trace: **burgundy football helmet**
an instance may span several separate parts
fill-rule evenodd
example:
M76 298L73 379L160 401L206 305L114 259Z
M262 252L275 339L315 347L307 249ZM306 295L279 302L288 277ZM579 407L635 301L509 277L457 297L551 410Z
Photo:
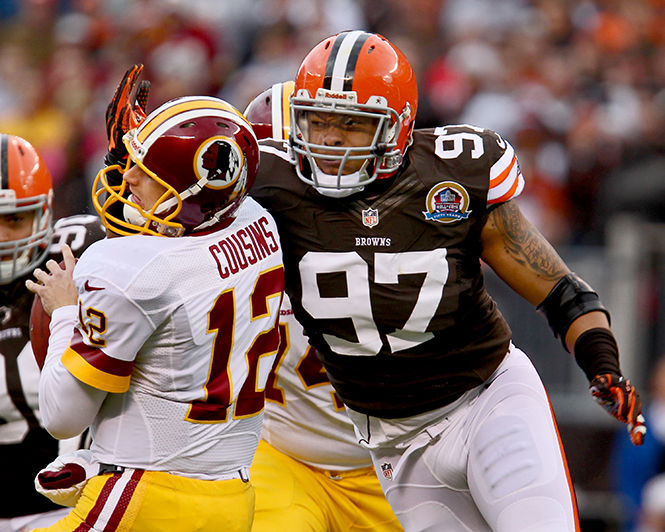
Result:
M92 196L93 203L103 222L112 232L122 235L141 234L180 236L205 229L232 215L253 184L258 171L259 151L257 140L250 124L240 112L225 101L212 97L182 97L169 101L155 110L136 128L129 131L123 139L129 154L128 162L124 168L114 165L101 170L95 179ZM148 211L132 201L132 196L127 194L127 184L113 185L107 175L111 171L126 172L133 162L167 190ZM123 217L115 215L117 210L110 208L118 202L123 204Z
M252 125L256 134L259 139L267 138L288 139L290 131L290 122L289 101L294 89L294 81L287 81L276 83L261 93L252 100L243 113L247 119Z

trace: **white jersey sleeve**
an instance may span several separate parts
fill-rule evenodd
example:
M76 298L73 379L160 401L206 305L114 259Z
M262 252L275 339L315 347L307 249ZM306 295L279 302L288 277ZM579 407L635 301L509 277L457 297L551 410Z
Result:
M89 378L82 378L73 371L75 375L88 384L109 392L123 392L127 390L134 361L159 324L167 321L173 309L168 303L171 299L167 294L158 295L159 291L169 289L164 286L154 289L168 279L147 279L148 283L140 289L151 292L148 296L150 303L140 297L136 297L136 283L127 283L126 279L137 274L142 277L141 282L146 280L145 269L137 272L138 268L153 269L149 264L136 264L137 248L146 244L140 241L151 237L126 238L119 247L119 240L108 240L90 248L75 269L75 279L79 293L80 320L74 334L79 344L86 342L92 349L97 348L108 358L109 370L112 365L116 370L105 371L105 365L98 368L98 374L94 376L93 368L89 368ZM64 357L73 365L78 358L70 350ZM114 257L109 268L109 255ZM155 305L144 309L141 305Z
M266 408L262 438L284 453L304 463L325 470L347 470L370 466L371 460L368 451L358 443L352 424L347 415L343 404L335 392L315 351L309 344L302 327L293 315L288 298L285 293L280 316L280 330L281 340L279 356L275 364L273 376L269 379L266 391Z
M74 376L86 384L110 392L92 426L93 448L97 461L136 468L165 471L197 478L214 478L250 465L258 441L264 402L263 391L279 345L277 322L283 287L283 270L279 238L273 218L251 198L244 200L233 223L225 229L208 234L178 238L131 236L104 240L88 248L75 267L74 278L79 294L79 320L71 341L60 360Z

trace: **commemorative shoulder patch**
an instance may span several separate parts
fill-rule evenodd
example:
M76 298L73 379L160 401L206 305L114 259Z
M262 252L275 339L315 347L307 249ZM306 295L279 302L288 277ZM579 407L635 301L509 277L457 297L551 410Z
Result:
M428 192L426 200L426 211L422 211L426 220L432 220L442 223L450 223L469 218L470 210L469 211L470 200L469 195L465 188L456 182L450 181L446 181L437 184Z

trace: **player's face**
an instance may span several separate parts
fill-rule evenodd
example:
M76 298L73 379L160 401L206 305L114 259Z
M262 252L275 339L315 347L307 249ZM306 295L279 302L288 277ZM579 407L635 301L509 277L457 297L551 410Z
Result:
M378 125L378 119L368 117L320 112L309 112L306 117L307 123L308 139L310 143L334 147L353 147L368 146L372 144ZM332 160L328 161L316 158L317 164L322 171L328 174L334 174L338 172L340 162ZM364 163L363 159L347 161L344 165L343 174L349 174L358 171ZM339 155L339 152L328 152L323 149L313 149L314 153L322 154Z
M126 182L132 195L130 201L137 204L145 211L149 211L162 196L166 192L166 188L160 184L151 177L136 164L124 173L123 178Z
M26 211L0 215L0 242L9 242L29 237L32 233L33 223L35 214L34 211Z

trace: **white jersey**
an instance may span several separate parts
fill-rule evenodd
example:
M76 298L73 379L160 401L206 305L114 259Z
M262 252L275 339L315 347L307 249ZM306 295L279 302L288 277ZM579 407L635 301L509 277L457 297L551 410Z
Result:
M79 319L72 341L60 360L77 379L109 393L92 425L93 451L96 461L134 468L164 471L196 478L213 478L249 466L258 443L264 402L263 390L279 344L277 321L283 288L283 270L279 238L273 218L251 198L245 199L230 227L208 234L171 238L138 235L103 240L88 248L75 267L74 278L79 294Z
M302 327L294 317L288 298L285 293L280 314L280 329L281 341L279 357L275 364L275 371L266 390L266 407L262 438L284 453L302 462L321 469L341 471L371 466L371 460L368 451L359 444L351 422L347 415L343 404L332 387L313 347L309 345Z

